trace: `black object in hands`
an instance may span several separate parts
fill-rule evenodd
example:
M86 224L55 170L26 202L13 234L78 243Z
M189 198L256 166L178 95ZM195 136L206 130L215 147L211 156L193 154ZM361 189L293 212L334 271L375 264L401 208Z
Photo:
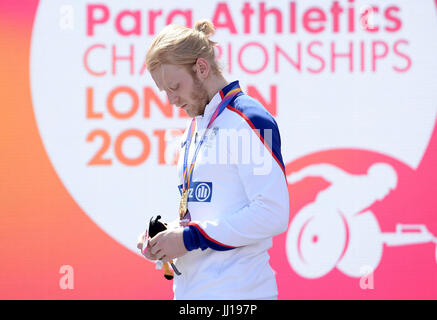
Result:
M150 219L149 226L149 234L152 239L157 233L164 231L167 229L167 224L160 221L161 217L160 215L155 216L157 217L153 217Z
M165 231L167 228L167 224L160 221L161 217L162 216L158 215L157 216L150 219L148 231L149 236L152 238L157 234L160 232ZM173 272L170 268L167 262L164 265L164 277L168 280L172 280L174 277ZM181 274L173 263L171 259L170 264L174 271L177 275L181 275Z

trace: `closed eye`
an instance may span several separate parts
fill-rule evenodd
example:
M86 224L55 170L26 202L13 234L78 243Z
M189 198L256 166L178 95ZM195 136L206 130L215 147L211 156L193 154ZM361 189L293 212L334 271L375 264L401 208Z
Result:
M169 88L171 91L175 91L179 88L179 84L174 85L173 87L169 87Z

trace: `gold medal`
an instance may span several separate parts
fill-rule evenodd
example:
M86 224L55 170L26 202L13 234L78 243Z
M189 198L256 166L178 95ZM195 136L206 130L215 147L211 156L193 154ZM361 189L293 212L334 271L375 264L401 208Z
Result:
M184 191L183 192L181 198L179 209L179 216L181 220L183 219L187 211L188 193L188 189Z

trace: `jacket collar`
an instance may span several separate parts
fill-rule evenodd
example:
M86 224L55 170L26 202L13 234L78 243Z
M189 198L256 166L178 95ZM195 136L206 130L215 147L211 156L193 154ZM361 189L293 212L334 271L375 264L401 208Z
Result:
M224 97L228 92L232 90L240 87L239 85L239 81L237 80L230 83L220 90L211 100L206 106L203 115L198 116L194 117L196 118L197 126L199 126L199 128L206 128L207 124L208 124L209 120L219 104L220 104Z
M221 99L223 99L226 94L230 91L237 88L240 88L239 81L237 80L232 82L227 85L219 92Z

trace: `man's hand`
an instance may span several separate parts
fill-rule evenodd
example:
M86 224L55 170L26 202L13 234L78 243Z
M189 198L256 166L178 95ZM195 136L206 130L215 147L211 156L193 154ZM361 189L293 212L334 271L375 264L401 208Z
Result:
M188 252L184 244L183 237L183 228L177 228L173 229L168 229L159 233L154 237L148 241L147 250L145 254L146 258L153 260L160 260L164 263L168 262L171 260L182 256Z
M145 242L145 232L141 233L138 237L137 242L137 248L140 250L142 250L144 242Z
M149 241L150 241L150 237L149 237L147 245L147 248L144 248L145 238L145 231L138 236L137 243L137 247L146 258L150 260L157 260L157 258L156 257L151 255L150 252L151 249Z

